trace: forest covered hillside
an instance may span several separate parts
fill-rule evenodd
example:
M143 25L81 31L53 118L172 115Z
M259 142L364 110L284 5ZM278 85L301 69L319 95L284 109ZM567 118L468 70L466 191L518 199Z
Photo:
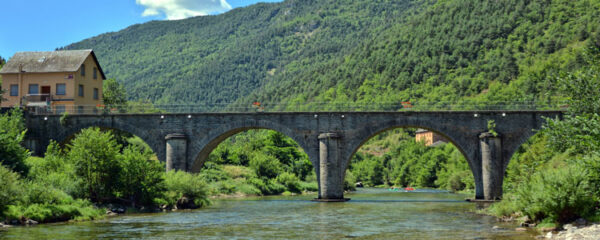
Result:
M311 102L345 103L352 102L363 103L413 101L429 101L438 104L491 101L560 101L553 76L560 71L571 71L585 66L583 51L587 46L600 46L600 2L592 0L573 1L563 0L440 1L428 0L415 1L397 0L287 0L280 3L258 4L214 16L197 17L176 21L155 21L130 27L118 32L108 33L69 45L65 49L94 49L107 75L123 83L132 99L139 100L148 99L157 104L234 103L242 105L255 101L293 104Z

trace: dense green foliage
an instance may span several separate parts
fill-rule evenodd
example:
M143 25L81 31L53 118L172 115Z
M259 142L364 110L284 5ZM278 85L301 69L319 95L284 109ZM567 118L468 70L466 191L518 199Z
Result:
M21 190L21 188L18 174L12 171L1 165L0 166L0 213L4 211L8 206L13 203L19 198L19 194Z
M463 155L451 144L444 144L433 147L427 147L423 143L415 141L414 131L400 129L383 133L373 138L363 145L353 159L350 167L353 179L369 186L376 186L380 185L404 187L408 186L446 189L451 191L472 190L474 186L472 173Z
M208 199L206 185L201 176L184 172L176 171L171 171L166 174L165 186L167 190L163 201L167 204L171 206L176 206L178 200L184 197L191 200L197 207L201 207L210 204L210 201Z
M110 132L103 132L98 128L84 130L76 136L69 147L70 149L68 156L69 160L74 164L77 177L83 179L81 188L83 191L83 197L88 198L96 202L108 201L113 195L116 189L119 178L118 174L120 170L119 161L119 148L120 148Z
M123 85L118 83L114 78L110 78L103 81L103 94L102 98L103 102L107 108L119 107L126 105L127 101L127 95Z
M211 153L200 174L209 184L209 188L212 194L236 194L267 195L280 194L285 192L298 193L305 191L316 191L317 187L314 169L307 156L292 139L278 132L267 130L253 130L230 137L223 142Z
M594 217L600 215L600 124L598 92L597 86L600 86L600 66L598 62L600 55L596 47L587 50L590 67L567 74L561 74L557 81L561 90L565 95L569 96L569 114L562 119L549 119L543 130L517 153L508 167L505 191L509 193L505 201L492 207L490 211L497 215L509 215L518 213L524 214L533 220L562 224L576 219L580 217Z
M25 126L23 119L23 112L19 109L12 109L10 112L0 115L0 163L10 169L19 173L23 176L26 176L28 172L28 168L24 163L24 159L28 157L29 153L30 152L21 145L26 133Z
M328 0L322 1L293 0L280 3L258 4L214 16L197 17L178 21L156 21L132 26L119 32L105 34L70 45L66 49L93 48L107 75L123 82L132 99L149 99L156 103L216 103L231 102L248 94L269 82L282 80L288 77L287 73L294 68L318 69L312 66L335 59L343 59L343 55L349 53L363 42L377 35L394 23L398 23L405 18L403 13L417 3L406 1L370 1Z
M586 65L581 53L586 41L592 45L600 45L599 2L591 0L575 1L561 0L445 1L425 0L359 1L337 0L313 1L288 0L281 3L259 4L213 16L198 17L177 21L156 21L133 26L118 32L105 34L70 45L67 49L94 48L109 77L116 77L125 84L131 99L149 99L156 103L219 103L236 101L245 106L256 100L264 102L282 102L296 109L308 109L316 107L304 102L327 102L332 109L333 103L346 104L354 102L366 104L407 101L432 102L431 105L443 106L449 103L486 103L504 101L554 101L563 100L552 76L562 70L575 70Z
M120 192L119 194L125 197L129 197L129 201L133 203L139 203L143 205L150 205L154 204L155 199L162 197L166 189L166 186L164 180L164 165L158 161L151 160L153 153L147 150L142 152L141 148L134 145L132 145L123 150L120 161L120 172L118 181ZM188 182L188 184L195 184L192 182Z

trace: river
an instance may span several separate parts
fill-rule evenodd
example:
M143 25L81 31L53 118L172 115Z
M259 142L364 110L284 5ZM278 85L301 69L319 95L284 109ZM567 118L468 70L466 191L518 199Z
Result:
M74 223L46 224L28 227L14 227L0 231L0 239L181 239L533 239L535 235L533 231L523 232L515 232L516 223L498 223L495 218L473 213L477 208L476 204L464 202L465 195L455 194L438 191L410 192L395 192L384 189L373 189L365 188L346 195L352 201L341 203L319 203L310 201L313 195L256 197L237 199L213 200L213 205L199 210L149 214L131 214L95 221ZM501 229L492 229L495 225Z

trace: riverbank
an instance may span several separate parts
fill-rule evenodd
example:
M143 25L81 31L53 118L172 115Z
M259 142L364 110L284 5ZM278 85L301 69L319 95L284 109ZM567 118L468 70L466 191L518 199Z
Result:
M572 224L568 224L562 227L564 230L557 232L549 232L544 235L537 236L540 238L556 240L596 240L600 238L600 223L596 223L586 226L576 226Z

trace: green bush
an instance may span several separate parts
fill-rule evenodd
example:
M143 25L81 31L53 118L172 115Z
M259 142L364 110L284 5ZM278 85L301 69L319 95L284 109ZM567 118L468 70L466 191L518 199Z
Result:
M76 200L68 204L33 204L26 206L22 205L16 206L10 206L5 215L8 221L15 220L19 221L24 218L34 220L43 223L55 222L73 220L91 220L101 218L104 214L105 210L94 207L89 201L83 200Z
M158 161L150 159L151 155L147 152L143 153L139 147L131 145L124 149L120 162L119 186L118 190L122 198L129 199L132 204L150 205L154 204L154 199L161 197L165 190L164 175L164 166Z
M21 144L25 136L26 131L23 116L22 110L16 108L7 113L0 115L0 164L24 176L28 175L28 169L25 163L25 159L29 156L29 151L22 146Z
M255 186L249 183L245 182L246 183L240 183L237 187L238 191L244 194L249 195L261 195L262 193L260 189L259 189Z
M166 187L167 191L163 200L171 206L175 206L177 201L178 200L183 197L190 199L199 207L206 206L210 204L210 202L207 197L207 187L205 183L199 175L185 172L177 171L170 171L166 173L165 178Z
M208 183L209 182L213 182L222 181L230 179L230 177L224 170L221 166L215 163L209 162L207 162L202 170L199 174L203 181Z
M0 164L0 217L2 214L8 207L8 205L13 205L18 204L18 202L21 198L23 191L22 183L17 173L13 172Z
M271 179L275 178L282 172L282 168L281 164L278 159L270 155L262 153L263 152L258 152L252 156L251 161L250 159L249 165L255 172L258 177L265 177Z
M119 159L119 153L120 147L113 138L111 132L103 132L98 128L89 128L81 131L72 142L70 146L70 150L67 155L69 160L74 163L76 176L82 180L80 187L83 197L87 198L95 202L101 202L114 199L114 195L115 191L118 186L120 168Z
M503 199L503 201L498 202L491 205L487 210L489 213L493 215L498 217L509 216L517 212L520 212L519 206L518 206L514 196L510 194L504 194Z
M313 192L317 192L318 190L318 183L315 181L311 182L300 182L301 188L304 190L302 191Z
M518 188L516 196L517 206L522 212L533 220L539 221L543 220L560 223L565 223L581 217L586 217L593 214L593 209L596 204L594 196L594 190L588 180L589 176L588 172L579 166L571 165L570 166L542 171L535 174L532 178L530 182L524 184Z
M74 202L74 200L71 196L64 192L51 186L49 186L44 183L32 181L30 181L24 184L24 189L25 195L23 199L23 205L27 206L34 204L70 204Z
M344 190L349 191L355 191L356 189L356 185L357 181L356 178L351 171L347 170L346 171L346 175L344 181Z
M238 190L237 185L233 180L229 179L230 180L211 182L208 186L211 195L224 194L233 194L237 192Z
M68 160L57 143L53 141L51 141L46 151L44 158L30 157L25 161L30 170L29 171L28 179L38 182L43 183L44 185L59 189L68 194L75 197L83 196L80 187L81 183L81 179L76 177L74 164Z
M384 183L384 167L378 158L369 158L364 160L357 163L353 164L352 168L353 170L353 174L356 178L355 182L356 181L360 181L367 185L372 186L379 185Z
M256 178L252 178L248 180L248 184L249 183L253 185L261 191L262 195L274 195L283 193L286 189L287 188L283 185L277 182L276 179L266 179Z
M283 172L285 173L281 173L277 178L277 181L286 187L287 191L289 191L293 193L301 193L302 191L302 185L301 187L300 181L297 176L292 173L291 173Z

